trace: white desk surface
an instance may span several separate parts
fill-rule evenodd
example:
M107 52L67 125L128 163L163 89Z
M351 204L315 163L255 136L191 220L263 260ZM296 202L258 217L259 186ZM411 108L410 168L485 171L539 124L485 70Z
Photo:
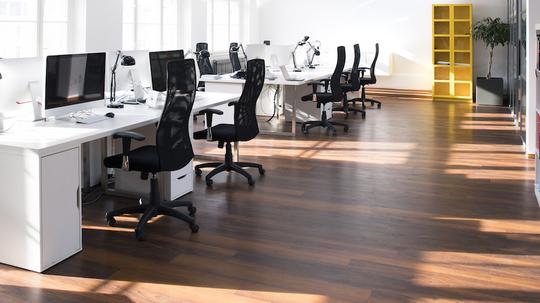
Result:
M301 72L297 72L289 71L290 75L296 77L305 79L302 81L289 81L285 80L281 71L271 71L278 79L272 80L266 79L264 84L271 85L276 85L299 86L309 84L309 83L328 78L332 75L335 67L324 67L320 66L313 69L306 69ZM237 79L231 78L231 74L227 74L223 75L219 75L217 79L216 75L205 75L201 76L200 81L211 83L243 84L246 81L243 79Z
M124 109L97 108L92 111L97 114L116 113L114 118L92 124L80 124L64 119L34 122L17 121L13 127L6 132L0 134L0 151L5 152L13 151L30 150L42 156L56 152L70 146L74 146L106 137L111 136L116 132L130 130L153 123L158 122L161 116L162 109L153 109L145 105L126 105ZM235 94L221 93L197 92L196 99L192 112L196 112L213 107L222 105L238 99L239 95Z

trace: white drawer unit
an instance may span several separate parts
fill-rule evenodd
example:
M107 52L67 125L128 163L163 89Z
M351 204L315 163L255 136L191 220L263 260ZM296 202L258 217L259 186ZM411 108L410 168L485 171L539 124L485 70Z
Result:
M0 174L0 186L3 196L0 200L0 212L4 216L0 223L0 234L3 249L0 249L0 259L3 263L34 271L41 272L82 250L82 241L80 195L80 151L78 147L61 152L44 156L40 156L31 152L20 152L4 153L0 159L0 166L11 174Z

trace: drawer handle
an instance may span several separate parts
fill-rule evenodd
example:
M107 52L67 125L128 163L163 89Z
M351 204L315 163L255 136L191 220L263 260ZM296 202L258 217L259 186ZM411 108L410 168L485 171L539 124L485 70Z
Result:
M185 176L178 177L177 180L185 179L184 178L188 175L183 175Z
M78 209L80 209L80 187L77 187L76 194L76 198L77 204L76 204Z

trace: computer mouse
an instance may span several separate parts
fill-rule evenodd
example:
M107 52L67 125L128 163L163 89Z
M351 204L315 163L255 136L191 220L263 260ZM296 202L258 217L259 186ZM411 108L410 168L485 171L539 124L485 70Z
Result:
M109 118L114 118L115 116L115 114L111 112L108 113L104 115Z

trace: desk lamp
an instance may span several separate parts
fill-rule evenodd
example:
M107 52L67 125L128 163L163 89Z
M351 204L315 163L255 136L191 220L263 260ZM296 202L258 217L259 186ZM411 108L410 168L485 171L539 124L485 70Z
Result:
M310 48L308 49L306 53L308 58L308 66L310 69L314 69L315 68L315 64L314 66L313 63L315 56L320 56L321 54L320 50L321 42L318 40L313 43L312 45L310 42L307 42ZM311 56L310 53L310 52L312 52Z
M106 107L111 108L121 108L125 107L121 104L116 103L116 71L118 67L118 62L120 61L121 66L134 66L136 65L136 61L132 56L122 55L122 52L119 50L116 57L115 63L112 68L111 81L111 89L110 104ZM121 62L120 60L121 57Z
M230 48L230 53L234 54L238 54L241 49L247 65L248 58L244 49L243 44L240 43L238 46L234 46ZM245 79L246 77L246 71L243 69L241 69L241 70L235 73L232 77L234 78L241 79Z
M300 41L297 44L295 48L292 53L294 68L294 72L301 72L301 69L297 66L296 57L296 52L298 48L298 47L303 46L307 43L310 38L309 36L304 36L304 38Z

